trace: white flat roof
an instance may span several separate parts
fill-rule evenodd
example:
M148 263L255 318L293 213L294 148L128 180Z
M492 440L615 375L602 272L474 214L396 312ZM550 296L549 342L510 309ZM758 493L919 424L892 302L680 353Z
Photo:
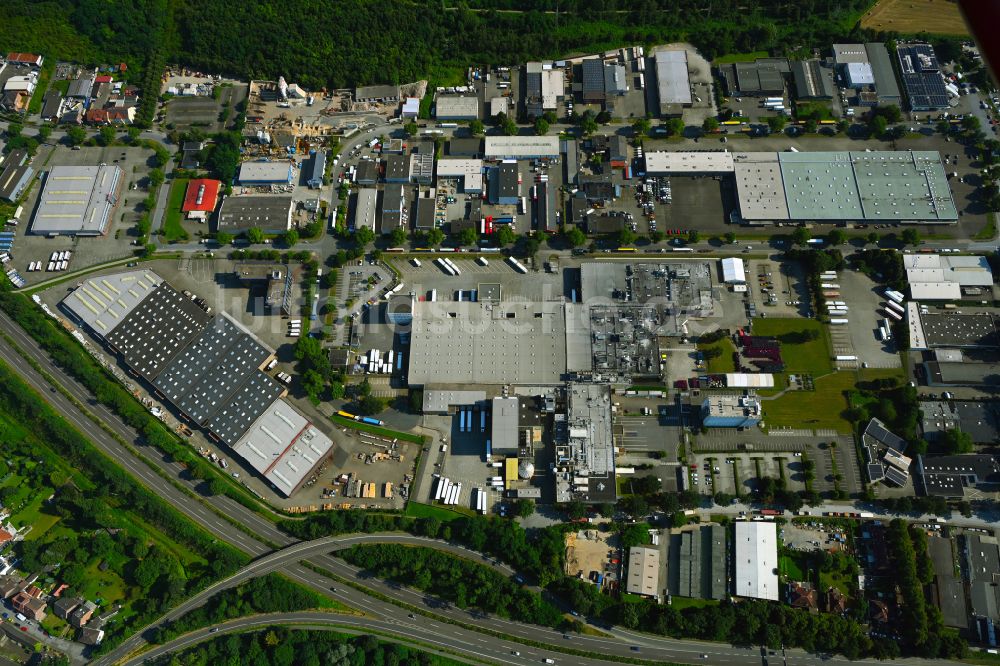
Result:
M94 166L56 166L51 168L45 180L31 225L31 233L39 235L55 234L76 235L100 235L106 233L111 220L111 213L116 203L124 172L116 165Z
M754 154L752 159L736 159L734 165L735 177L741 216L747 220L787 220L789 216L780 164L776 153Z
M652 174L679 173L730 173L734 171L734 163L733 156L730 152L658 151L645 153L646 169L647 173Z
M63 300L63 304L75 315L95 332L103 337L116 328L136 306L140 304L162 282L162 278L150 271L138 270L104 276L89 278Z
M743 261L741 258L729 257L721 260L723 278L723 282L728 283L746 283L746 275Z
M334 442L283 399L279 398L270 405L232 448L281 492L288 496L302 483L320 460L331 451Z
M255 182L287 182L291 180L291 167L288 162L279 161L275 162L243 162L240 167L239 178L240 182L254 183Z
M735 594L739 596L778 601L779 597L777 543L776 523L767 521L735 523L735 551L736 565Z
M507 158L526 159L537 157L559 157L559 136L487 136L485 140L485 147L484 154L487 159Z
M437 177L463 178L465 190L482 192L483 184L483 161L478 159L444 158L437 161Z
M919 303L915 301L909 301L906 305L906 318L905 320L909 330L909 336L910 348L914 350L921 350L928 349L924 332L919 313Z
M961 290L958 283L950 282L939 282L910 282L909 285L912 297L917 300L961 300Z
M453 118L477 118L479 115L479 101L477 97L473 96L459 96L449 95L437 97L435 104L435 117L444 119Z
M687 52L683 50L659 50L654 53L660 105L677 104L692 104L692 99L689 77Z
M650 596L656 596L659 590L660 562L660 551L654 548L632 547L629 552L628 575L626 589L628 593Z

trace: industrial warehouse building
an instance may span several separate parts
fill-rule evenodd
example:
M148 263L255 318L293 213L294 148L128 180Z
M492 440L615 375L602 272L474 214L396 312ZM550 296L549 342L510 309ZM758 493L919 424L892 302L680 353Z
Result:
M104 166L57 166L48 171L31 226L31 233L41 235L97 236L106 234L110 225L113 212L118 202L124 179L124 172L116 165Z
M355 230L365 227L375 231L378 210L377 205L377 191L373 188L360 188L354 196L354 208L353 227Z
M902 81L910 111L931 111L949 108L946 84L941 72L933 47L927 44L897 45L897 57Z
M465 193L480 194L483 190L483 161L479 159L444 158L437 161L437 178L452 178L461 180L460 191Z
M875 42L863 44L834 44L833 49L835 66L849 86L858 90L861 102L866 105L900 105L901 99L900 90L892 64L892 59L884 44ZM863 95L865 91L874 93L870 96Z
M789 221L852 222L953 223L959 218L939 153L935 151L824 152L742 153L714 152L650 152L645 155L646 172L651 175L733 175L736 182L739 215L743 223L754 224Z
M238 179L242 185L269 185L292 184L294 173L292 165L286 161L256 161L241 163Z
M438 96L435 101L435 117L440 120L472 120L479 118L479 101L477 97L473 96L455 96Z
M24 150L13 150L4 158L0 159L0 200L15 202L24 192L35 173L29 164L28 153Z
M174 406L183 418L207 430L210 437L230 447L284 495L291 495L329 454L333 442L283 399L287 390L262 370L274 357L274 351L226 314L211 314L208 307L179 292L151 271L132 271L88 279L63 300L60 306L117 354L128 367L150 384L156 394Z
M414 303L409 361L408 382L415 387L430 383L487 384L513 383L550 385L560 383L566 371L566 352L564 304L555 302L498 304L478 302L421 302Z
M982 256L968 255L907 254L902 257L912 298L917 301L952 300L961 300L963 296L980 297L984 294L992 294L993 282L992 271L986 258Z
M293 198L288 195L250 195L246 196L230 196L223 200L218 217L217 231L235 234L239 234L253 228L259 228L267 234L281 234L291 228L291 220L293 208Z
M693 101L688 66L687 50L659 50L654 53L658 93L659 109L661 116L677 116L681 114L684 108L690 107Z
M777 532L775 523L770 521L740 521L735 523L735 587L734 592L736 596L778 601L779 597L777 542Z
M485 148L484 155L485 159L513 159L520 160L559 157L559 136L487 136L485 140Z
M219 193L222 184L219 180L207 179L193 179L188 182L183 203L181 209L188 219L196 219L204 221L214 212L218 202Z
M526 67L526 94L525 99L527 115L539 117L546 111L555 110L559 99L564 93L565 87L565 74L562 68L554 67L551 62L527 62ZM495 112L490 116L496 116Z
M631 594L655 597L659 596L660 582L660 553L657 548L636 547L629 548L628 575L626 582L626 591Z

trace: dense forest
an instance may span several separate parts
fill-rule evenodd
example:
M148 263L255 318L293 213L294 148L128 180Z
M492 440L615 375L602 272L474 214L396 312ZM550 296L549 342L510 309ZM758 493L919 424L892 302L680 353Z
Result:
M246 77L272 78L282 75L306 87L341 86L382 82L403 82L429 77L440 80L472 63L506 63L592 51L632 43L648 45L682 39L690 40L710 58L732 52L808 50L849 36L871 0L804 0L797 2L779 0L479 0L468 3L391 0L303 0L236 3L217 0L7 0L0 4L0 49L39 51L49 56L91 63L126 61L131 69L141 70L147 61L162 58L215 72Z

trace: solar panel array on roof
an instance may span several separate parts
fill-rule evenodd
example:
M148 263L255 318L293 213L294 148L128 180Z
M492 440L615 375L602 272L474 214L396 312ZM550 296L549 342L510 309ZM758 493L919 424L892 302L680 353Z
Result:
M270 350L237 325L225 315L214 318L212 325L205 328L197 339L176 356L154 382L157 389L197 423L204 424L250 376L255 370L259 369L272 354Z
M892 483L900 487L905 486L908 480L908 476L894 467L890 466L886 466L884 469L885 473L885 478Z
M113 330L107 337L108 342L120 352L125 362L139 374L150 380L154 379L180 349L186 345L202 331L211 317L188 297L182 294L166 283L161 283L154 292L131 311L125 321Z
M884 477L883 465L879 464L868 464L867 467L868 476L871 482L876 482L882 480Z
M948 99L944 80L941 75L937 59L933 47L927 44L899 45L897 51L902 82L912 111L924 111L948 108Z

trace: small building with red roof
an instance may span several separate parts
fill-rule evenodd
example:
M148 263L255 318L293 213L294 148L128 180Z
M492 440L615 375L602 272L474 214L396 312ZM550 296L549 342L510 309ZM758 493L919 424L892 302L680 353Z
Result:
M35 67L41 67L43 62L43 56L29 53L19 53L11 52L6 55L6 60L8 63L28 65Z
M218 202L219 193L222 183L213 179L192 179L188 183L182 207L182 211L188 219L207 220L208 216L213 213Z

